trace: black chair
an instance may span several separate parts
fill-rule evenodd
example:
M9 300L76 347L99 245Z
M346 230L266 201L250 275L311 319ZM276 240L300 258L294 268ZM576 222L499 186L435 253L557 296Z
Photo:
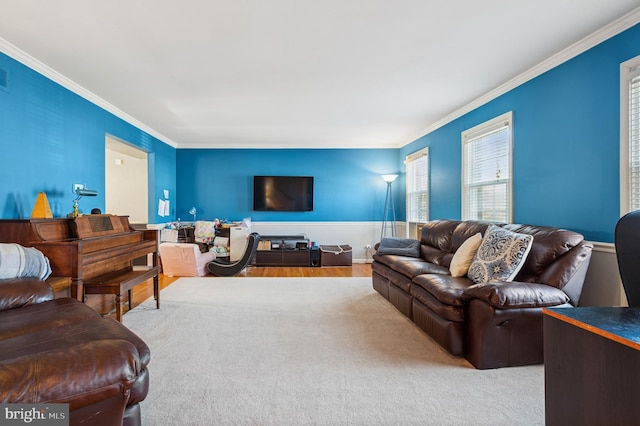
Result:
M623 285L627 298L630 307L640 307L640 211L635 211L627 214L618 220L616 225L614 239L619 270Z
M207 268L210 273L217 276L232 276L237 274L245 268L251 261L255 255L260 239L260 235L257 233L251 233L248 238L246 249L242 257L236 261L232 262L219 259L215 259L207 264Z

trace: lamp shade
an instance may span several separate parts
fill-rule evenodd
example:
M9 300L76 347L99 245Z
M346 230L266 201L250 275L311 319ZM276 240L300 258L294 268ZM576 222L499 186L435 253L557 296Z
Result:
M382 177L382 178L385 182L390 183L394 181L399 176L396 174L385 174L380 176Z
M95 190L93 190L86 188L84 184L73 184L72 189L73 193L77 195L79 200L82 196L97 196L98 192Z

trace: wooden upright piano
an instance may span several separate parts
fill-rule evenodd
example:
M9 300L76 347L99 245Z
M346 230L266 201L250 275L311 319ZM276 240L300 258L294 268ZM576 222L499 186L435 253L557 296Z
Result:
M119 321L122 317L121 306L121 293L126 290L129 296L129 305L131 309L131 290L133 286L150 279L154 280L154 297L159 308L158 267L158 239L156 230L135 230L130 224L127 216L102 215L85 215L74 218L32 219L8 219L0 220L0 242L11 242L26 246L38 248L49 259L52 270L52 276L71 277L71 296L85 302L85 294L112 294L116 296L116 308ZM133 266L133 260L149 255L153 255L152 266Z

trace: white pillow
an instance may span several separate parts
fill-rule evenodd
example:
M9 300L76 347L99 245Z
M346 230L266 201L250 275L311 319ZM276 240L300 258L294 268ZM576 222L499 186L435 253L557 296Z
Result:
M216 237L216 227L215 222L211 221L202 220L198 220L196 223L196 228L193 235L196 241L205 242L212 239Z
M491 225L487 230L480 246L469 269L468 274L469 278L475 283L507 281L512 281L515 277L522 267L531 248L533 240L533 235L521 234L510 231L494 225Z
M463 243L454 254L449 268L452 277L461 277L465 276L482 241L482 234L477 233L463 242Z
M4 243L0 245L0 279L28 277L33 277L45 280L52 272L48 258L41 252L37 249L32 247L24 247L15 243Z

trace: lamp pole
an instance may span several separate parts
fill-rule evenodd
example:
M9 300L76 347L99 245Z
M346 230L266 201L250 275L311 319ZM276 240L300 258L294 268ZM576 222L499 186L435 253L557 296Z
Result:
M387 187L382 226L381 232L381 236L380 241L385 235L385 231L389 224L389 215L391 215L391 236L394 237L396 236L396 229L395 223L396 221L394 204L393 199L391 186L398 176L397 174L387 174L385 175L381 175L382 179L387 183Z

